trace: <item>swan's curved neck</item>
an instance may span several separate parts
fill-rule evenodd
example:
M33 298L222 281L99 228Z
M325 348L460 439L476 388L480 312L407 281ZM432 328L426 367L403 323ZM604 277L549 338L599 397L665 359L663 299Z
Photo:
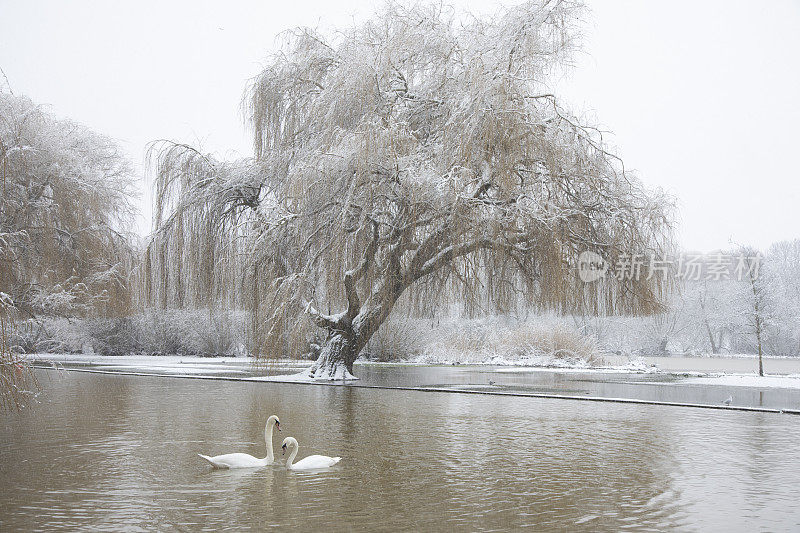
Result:
M266 460L270 463L274 462L274 456L273 452L272 439L274 424L268 421L266 425L264 434L265 434L266 451L267 453Z
M291 451L286 463L287 468L291 468L293 461L297 455L299 446L295 445L296 446L292 446L292 451Z

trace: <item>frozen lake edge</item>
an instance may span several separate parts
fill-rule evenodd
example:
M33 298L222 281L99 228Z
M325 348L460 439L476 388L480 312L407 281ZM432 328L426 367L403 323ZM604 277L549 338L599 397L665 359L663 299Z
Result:
M800 414L800 406L793 397L800 392L800 374L758 376L752 374L687 371L663 371L651 366L627 365L598 367L549 368L484 364L458 365L439 364L358 362L356 366L368 379L340 381L317 381L305 378L300 370L310 365L309 361L285 360L254 366L249 358L215 358L168 356L119 356L113 357L79 354L36 354L29 357L37 368L127 375L291 384L309 384L363 388L455 393L615 402L777 413ZM563 386L550 388L541 384L552 380L572 384L601 384L612 389L597 388L575 391ZM449 382L426 382L408 378L410 374L445 374L451 377ZM761 396L772 391L789 396L790 400L762 403ZM384 375L399 374L407 377L390 383L369 378L376 373ZM664 394L638 394L636 386L642 389L664 389L670 391ZM738 398L732 405L723 405L722 400L730 394ZM739 399L752 397L759 393L758 403L741 403ZM496 385L494 381L506 381Z

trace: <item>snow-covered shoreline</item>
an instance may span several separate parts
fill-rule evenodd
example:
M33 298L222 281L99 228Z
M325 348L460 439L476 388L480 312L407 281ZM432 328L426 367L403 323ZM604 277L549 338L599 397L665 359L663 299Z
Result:
M662 385L713 385L741 387L800 389L800 372L757 376L755 372L713 372L698 370L663 370L645 358L635 358L619 364L591 365L581 361L554 360L550 358L523 358L510 360L496 357L482 362L460 363L456 361L440 361L370 362L362 359L356 362L356 367L485 367L488 372L499 374L518 374L538 372L604 374L646 374L663 376ZM171 375L210 375L214 374L237 375L247 379L262 381L311 381L302 370L310 366L312 361L304 360L282 359L266 362L258 362L246 357L221 357L217 358L182 356L148 356L144 355L108 356L93 354L28 354L26 358L40 366L89 367L110 371L123 372L145 371ZM282 372L276 375L252 376L253 371L276 370Z

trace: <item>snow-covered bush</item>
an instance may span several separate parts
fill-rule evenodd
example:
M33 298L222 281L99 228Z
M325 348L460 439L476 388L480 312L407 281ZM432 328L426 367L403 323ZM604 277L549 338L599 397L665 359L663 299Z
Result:
M432 330L424 349L423 360L436 361L482 362L492 360L511 362L544 358L583 362L590 364L601 361L600 349L591 337L581 334L570 322L569 317L558 317L551 315L532 315L523 321L507 317L495 317L467 320L452 320Z
M142 335L141 351L148 354L161 355L185 353L182 343L182 324L176 320L178 313L162 310L148 309L135 317L138 329Z
M504 316L497 316L472 319L453 317L442 319L393 318L384 324L365 350L367 359L383 361L414 361L430 363L528 362L534 364L556 360L574 363L596 364L602 362L601 351L593 337L583 334L575 327L571 318L551 315L532 315L523 320Z
M89 338L82 346L82 350L91 346L92 351L103 355L116 356L127 355L141 352L141 333L137 330L135 321L128 317L108 319L92 319L84 322Z
M431 327L427 321L400 318L387 320L377 331L364 349L363 354L366 359L383 362L409 360L421 354L425 348L425 342Z
M183 329L187 334L186 343L197 353L205 355L235 355L241 352L246 343L248 317L245 312L210 310L200 310L190 315L190 319Z
M21 353L52 352L59 351L74 351L65 348L63 343L54 340L53 332L49 326L55 320L32 320L16 321L10 339L11 350ZM72 336L70 335L63 335L63 340Z
M237 355L246 343L247 327L247 314L240 311L226 311L202 309L192 310L166 310L148 309L134 318L141 340L141 349L143 353L164 355L171 354L185 354L209 356L226 355Z
M147 310L131 317L109 318L52 318L33 319L16 323L10 343L16 351L23 353L61 352L76 353L89 351L104 355L123 355L134 354L167 355L177 354L209 356L241 354L246 343L247 327L247 316L244 312L197 310Z

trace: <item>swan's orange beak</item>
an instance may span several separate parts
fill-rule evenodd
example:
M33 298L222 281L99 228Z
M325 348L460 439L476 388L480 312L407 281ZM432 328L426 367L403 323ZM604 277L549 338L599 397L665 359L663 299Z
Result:
M282 455L285 455L286 449L286 444L283 444L282 447Z
M280 423L279 421L276 421L275 425L279 432L280 430L281 432Z

